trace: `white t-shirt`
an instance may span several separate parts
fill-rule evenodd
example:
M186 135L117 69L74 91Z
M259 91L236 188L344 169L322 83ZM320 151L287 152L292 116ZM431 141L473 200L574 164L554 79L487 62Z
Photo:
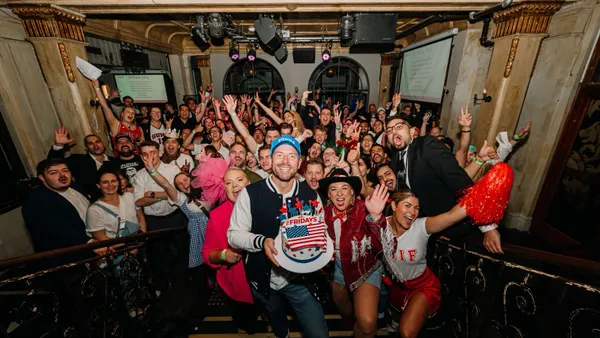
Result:
M421 218L417 218L406 232L396 238L398 244L394 245L394 237L389 220L384 228L381 229L381 239L384 255L384 259L388 269L396 280L402 282L414 279L420 276L426 270L426 255L427 243L430 235L426 232L426 217Z
M190 172L194 169L195 165L194 161L192 157L186 154L180 154L180 156L175 160L171 162L171 164L175 164L179 167L181 167L187 162L190 166Z
M121 224L118 224L118 219L97 205L93 204L89 206L87 213L86 228L89 233L104 230L107 237L112 238L116 238L117 226L119 226L122 230L125 221L136 223L138 223L137 212L139 208L135 206L135 201L132 193L125 193L119 197L119 207L100 201L95 202L107 208L116 214L121 218Z
M135 175L133 180L134 192L134 197L136 201L144 197L145 192L149 191L152 192L160 192L165 191L151 177L147 170L143 169L138 171ZM162 200L151 205L143 207L145 215L152 216L165 216L170 214L177 210L177 207L170 205L168 201ZM177 166L170 164L166 164L161 161L158 169L159 173L167 179L169 183L174 184L174 178L180 171Z
M156 142L159 144L161 153L164 150L163 140L165 129L163 124L161 124L160 128L155 128L151 123L150 125L150 130L149 128L150 138L151 140Z
M89 204L89 202L85 196L84 196L76 190L72 188L68 188L65 192L59 192L59 194L70 202L75 208L79 214L83 222L87 221L86 220L86 216Z
M334 227L335 241L335 252L336 258L340 259L340 253L339 255L340 249L340 243L341 231L342 221L338 218L333 222Z

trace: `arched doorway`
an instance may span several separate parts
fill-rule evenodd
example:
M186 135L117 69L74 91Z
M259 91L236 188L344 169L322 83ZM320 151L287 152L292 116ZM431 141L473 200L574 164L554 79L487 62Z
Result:
M268 96L272 88L276 91L275 98L285 100L285 85L282 76L275 67L265 60L258 58L253 62L248 62L243 58L231 65L228 69L223 80L223 93L237 95L254 93L258 92L263 96Z
M369 88L369 83L367 74L363 67L356 61L348 57L339 56L333 58L327 62L323 62L317 66L311 75L308 86L309 90L314 90L321 88L323 94L323 98L331 97L334 102L340 102L343 104L351 105L357 100L363 100L368 106Z

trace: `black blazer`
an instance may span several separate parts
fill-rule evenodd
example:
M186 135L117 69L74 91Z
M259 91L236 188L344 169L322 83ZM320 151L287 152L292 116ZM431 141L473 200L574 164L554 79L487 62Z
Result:
M408 169L408 177L411 189L419 199L420 209L419 217L439 215L452 209L456 204L461 190L470 186L473 182L463 168L459 166L453 154L443 143L432 136L425 136L414 139L407 151ZM398 169L399 151L392 157L391 166L395 173Z
M26 226L31 236L35 252L39 252L72 246L87 243L90 238L86 235L86 226L76 209L66 198L42 185L34 189L25 201L22 207L22 214L24 218ZM72 187L88 198L90 197L73 185ZM91 256L90 252L83 256Z
M100 195L96 185L98 181L98 174L95 160L87 153L85 154L72 154L66 159L75 182L82 188L85 193L84 195L90 195L94 200ZM52 147L48 153L47 158L65 158L66 149L56 150ZM114 158L109 156L109 162L114 162Z

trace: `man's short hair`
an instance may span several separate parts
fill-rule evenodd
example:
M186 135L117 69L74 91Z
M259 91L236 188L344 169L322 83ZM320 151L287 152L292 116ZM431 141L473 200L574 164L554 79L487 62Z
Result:
M288 129L293 130L293 126L291 124L284 122L282 122L279 126L280 131L284 129Z
M68 167L68 163L66 159L62 158L49 158L43 160L38 163L36 167L36 171L38 176L43 175L47 169L53 166L64 164Z
M315 133L318 130L323 132L327 134L327 128L323 125L320 124L318 125L314 128Z
M379 184L379 181L377 173L379 170L385 167L389 167L391 170L391 166L388 162L384 162L379 164L378 164L370 170L369 175L367 175L367 179L372 183L375 184Z
M186 100L186 102L192 101L197 104L197 103L196 99L192 97L188 97Z
M259 147L258 152L259 156L260 154L260 152L265 150L269 151L269 155L270 153L270 146L269 146L265 144L263 144L263 145Z
M267 127L265 133L266 135L266 132L272 131L276 131L280 133L280 132L279 128L274 126L269 126L271 127Z
M243 147L246 152L248 151L248 150L245 144L236 141L236 142L231 143L231 145L229 147L230 151L235 145L239 145Z
M134 101L132 97L130 96L124 96L122 99L123 101L127 99L132 99L130 100Z
M155 147L158 151L160 148L160 147L158 143L154 141L150 140L145 140L147 141L144 141L139 144L139 148L140 150L144 147Z
M189 106L186 104L183 104L179 105L178 109L181 110L181 108L185 106L186 107L189 109Z
M410 127L416 126L416 125L413 120L413 119L408 116L404 114L397 114L393 116L387 118L386 122L386 126L388 126L391 121L394 120L398 119L403 121L404 122Z
M90 137L95 136L93 137L97 137L101 139L98 135L94 134L89 134L85 136L84 139L84 144L87 143L87 139Z
M325 168L324 164L321 158L319 157L317 158L313 158L309 159L306 163L306 167L307 169L309 165L317 165L321 166L322 170L326 169Z

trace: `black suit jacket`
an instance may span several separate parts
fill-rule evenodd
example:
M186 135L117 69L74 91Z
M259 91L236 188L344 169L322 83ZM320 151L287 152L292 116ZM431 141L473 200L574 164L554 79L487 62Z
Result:
M100 195L96 185L98 181L98 174L95 160L87 153L85 154L71 154L67 159L68 165L75 182L82 188L86 195L91 196L94 200ZM56 150L52 147L48 153L47 158L65 158L66 149ZM109 156L109 162L114 162L114 158Z
M34 189L25 201L22 207L22 214L24 218L26 226L31 236L35 252L39 252L61 248L81 244L85 244L90 239L86 233L86 226L76 209L68 200L57 193L41 185ZM90 198L85 193L76 187L71 187L82 193L86 198ZM83 257L89 257L92 253L86 253ZM61 261L66 260L66 257L61 257ZM77 255L77 259L83 256Z
M407 153L409 182L412 190L419 199L420 209L419 217L439 215L448 211L455 206L461 190L470 186L473 182L463 168L459 166L453 153L442 142L431 136L425 136L415 138L410 145ZM395 173L398 169L399 152L392 157L391 166Z

